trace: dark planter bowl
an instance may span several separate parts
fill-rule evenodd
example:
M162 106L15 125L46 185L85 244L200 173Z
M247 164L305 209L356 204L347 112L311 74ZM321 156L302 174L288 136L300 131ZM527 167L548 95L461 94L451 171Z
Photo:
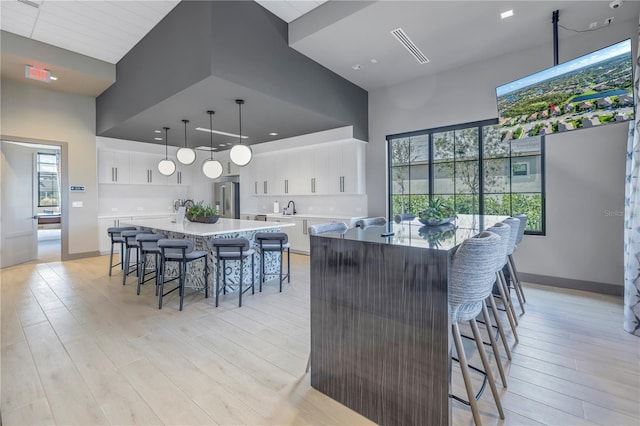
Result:
M217 222L219 218L219 216L199 216L197 217L187 217L188 220L192 222L204 223L213 224Z

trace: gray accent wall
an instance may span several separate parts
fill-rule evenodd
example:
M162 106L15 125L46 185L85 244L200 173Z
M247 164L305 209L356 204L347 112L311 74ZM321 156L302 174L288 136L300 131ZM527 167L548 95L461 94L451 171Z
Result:
M204 110L225 108L235 113L228 122L222 115L216 115L216 128L236 130L237 124L235 98L221 95L225 90L214 91L205 104L195 99L191 104L172 101L172 97L211 77L258 92L308 112L306 128L297 134L286 134L287 137L345 126L354 126L354 138L368 140L368 93L362 89L289 47L287 24L253 1L225 1L205 2L183 1L177 6L117 64L117 82L97 99L97 135L145 141L141 132L113 132L120 127L132 129L146 110L163 103L162 110L173 111L169 116L158 116L158 127L188 113L204 115ZM287 115L283 112L278 121L262 129L265 135L287 122ZM277 105L260 105L261 111L277 110ZM260 109L252 114L260 116ZM251 108L249 98L246 107Z
M623 285L623 219L624 195L625 151L627 142L628 122L604 127L546 136L546 216L547 236L526 236L514 256L520 270L533 276L559 277L568 280L609 284L619 286ZM553 47L545 45L508 56L500 56L431 77L419 79L371 92L369 97L370 135L367 157L368 214L372 216L387 215L386 135L494 118L497 114L495 87L553 65ZM637 35L637 22L630 20L593 32L579 34L566 39L559 45L560 61L563 62ZM498 47L487 46L487 57L494 56Z

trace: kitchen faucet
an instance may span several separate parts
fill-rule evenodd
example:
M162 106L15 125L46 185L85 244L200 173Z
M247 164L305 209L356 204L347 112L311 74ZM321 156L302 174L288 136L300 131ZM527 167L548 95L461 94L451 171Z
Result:
M287 208L286 208L288 212L291 212L290 208L291 204L293 204L293 208L292 213L288 213L291 214L295 214L297 213L295 207L295 202L291 200L290 200L287 205Z

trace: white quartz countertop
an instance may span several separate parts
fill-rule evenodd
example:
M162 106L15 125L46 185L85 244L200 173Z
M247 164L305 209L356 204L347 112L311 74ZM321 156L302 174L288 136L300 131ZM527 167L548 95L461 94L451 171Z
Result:
M309 214L305 213L292 215L285 215L281 213L250 213L242 213L242 215L266 215L268 219L275 218L286 218L317 219L315 218L322 219L322 218L331 219L353 220L357 220L368 216L356 216L342 215L320 214Z
M126 225L139 226L151 228L159 231L176 232L196 236L211 236L229 233L263 230L277 228L282 228L295 225L291 223L247 220L221 218L214 224L210 224L194 222L190 222L186 220L182 223L173 223L171 218L149 218L147 219L133 219L121 223L121 226Z
M139 217L155 217L153 216L161 217L174 216L177 214L173 211L163 212L151 212L147 213L137 211L139 212L134 212L128 213L124 212L120 213L104 214L98 216L98 219L104 219L117 218L130 217L134 218Z

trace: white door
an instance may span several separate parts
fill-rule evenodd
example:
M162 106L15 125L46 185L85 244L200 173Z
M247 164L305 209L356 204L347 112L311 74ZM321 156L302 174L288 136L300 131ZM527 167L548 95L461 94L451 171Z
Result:
M34 199L34 191L35 163L33 150L26 147L7 142L0 141L1 161L1 189L0 250L0 267L6 267L37 259L37 223Z

